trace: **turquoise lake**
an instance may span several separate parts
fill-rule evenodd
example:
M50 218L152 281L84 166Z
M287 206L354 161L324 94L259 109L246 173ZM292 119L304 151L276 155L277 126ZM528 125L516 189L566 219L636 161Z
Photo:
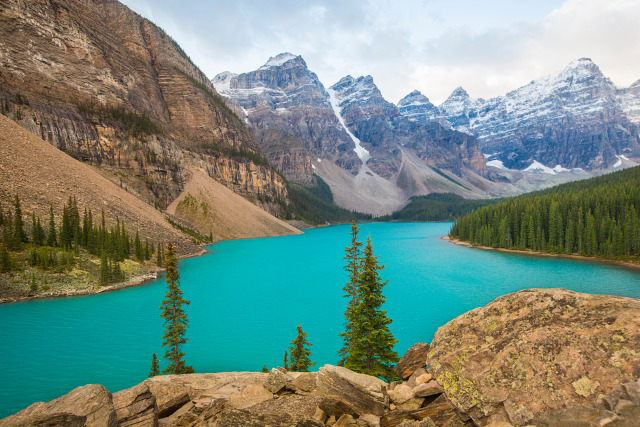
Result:
M349 225L307 230L304 235L223 242L209 247L209 255L180 261L181 287L190 304L187 308L190 323L187 335L190 340L185 347L186 361L198 372L259 371L265 363L269 368L282 365L284 352L296 334L296 326L300 324L311 342L311 357L317 368L327 363L336 364L346 300L342 290L347 277L343 269L344 248L350 243ZM145 286L94 296L46 300L0 305L0 418L40 400L51 400L82 384L101 383L113 392L135 385L147 377L154 351L160 358L164 353L161 344L163 328L159 307L165 292L164 279ZM416 341L430 341L438 327L468 310L485 305L501 295L523 289L558 287L583 292L640 298L640 272L601 263L501 253L456 246L439 238L449 231L451 223L374 223L361 225L361 241L371 236L375 253L386 267L381 273L382 279L390 281L384 290L387 301L385 308L393 322L390 327L399 342L395 348L401 356Z

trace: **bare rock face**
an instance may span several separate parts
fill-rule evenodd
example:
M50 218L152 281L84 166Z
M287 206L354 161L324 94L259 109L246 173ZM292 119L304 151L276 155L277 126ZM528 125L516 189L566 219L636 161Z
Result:
M116 412L113 405L111 393L101 385L92 384L76 388L63 396L49 402L38 402L15 414L0 421L0 426L31 426L35 425L50 426L66 425L73 426L102 427L116 427L118 423Z
M333 395L341 398L355 407L359 414L371 414L379 416L383 415L387 405L385 395L387 383L377 378L370 376L353 372L348 369L341 367L329 365L325 365L318 371L318 391L324 395Z
M82 161L121 173L125 184L153 204L165 207L179 194L188 166L206 170L211 176L244 197L259 202L258 195L286 201L287 195L285 181L264 162L264 156L246 126L223 102L209 81L175 42L162 30L115 0L100 0L88 3L80 0L28 1L11 0L4 3L0 14L0 37L3 42L0 52L0 97L3 113L46 141ZM277 210L276 204L264 203L266 208Z
M113 403L116 413L119 426L152 426L156 424L158 420L158 407L156 403L156 397L152 395L147 384L142 383L134 387L118 392L113 395Z
M629 298L583 294L560 289L538 290L521 291L501 297L485 307L473 310L446 324L437 331L431 344L427 361L432 375L443 388L447 397L459 411L466 413L480 426L502 421L521 426L543 415L563 408L576 406L595 407L599 396L605 395L620 383L636 380L640 375L640 338L638 324L640 316L640 301Z
M394 372L400 377L404 379L408 378L417 370L426 366L426 359L429 348L429 344L423 342L419 342L410 347L394 367Z

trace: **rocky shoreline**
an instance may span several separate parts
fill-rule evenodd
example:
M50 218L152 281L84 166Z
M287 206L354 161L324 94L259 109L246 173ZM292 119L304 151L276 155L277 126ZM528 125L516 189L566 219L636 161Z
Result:
M316 427L320 426L403 427L465 427L480 426L503 427L521 426L554 427L579 426L637 427L640 416L640 299L584 294L558 289L530 289L503 296L486 306L465 313L438 329L431 344L417 343L408 350L393 370L401 379L390 383L337 366L325 365L316 372L290 372L278 366L269 373L239 372L156 376L128 389L112 394L104 386L94 384L80 387L53 401L35 403L22 411L0 421L0 426L56 425L93 426L255 426Z
M640 261L626 261L595 257L590 257L572 254L559 254L537 251L497 248L479 245L475 245L469 242L464 241L447 236L443 236L441 239L457 245L478 249L501 252L546 257L564 258L585 261L602 263L619 266L636 270L640 270Z

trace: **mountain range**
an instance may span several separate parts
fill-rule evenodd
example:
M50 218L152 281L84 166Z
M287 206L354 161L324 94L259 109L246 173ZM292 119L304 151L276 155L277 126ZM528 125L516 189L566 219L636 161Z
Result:
M634 164L640 156L638 121L640 117L639 82L626 89L617 89L589 58L574 61L563 71L537 80L504 96L487 100L470 98L464 89L458 87L442 105L436 106L418 91L411 92L396 105L384 99L371 76L354 77L346 76L327 89L300 56L283 53L269 59L259 70L239 74L224 72L212 79L213 84L229 105L246 123L271 163L292 180L312 185L315 174L328 183L339 205L376 214L386 213L403 205L411 196L439 192L451 192L467 197L486 197L515 194L589 176L594 173Z

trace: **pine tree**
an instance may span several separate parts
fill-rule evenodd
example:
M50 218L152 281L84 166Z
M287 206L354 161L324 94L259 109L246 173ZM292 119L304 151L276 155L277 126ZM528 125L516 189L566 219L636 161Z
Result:
M163 265L162 247L161 243L158 243L158 245L156 255L156 265L161 266Z
M261 372L263 373L267 373L269 372L267 367L266 364L264 364L262 369Z
M17 194L15 197L15 210L13 232L13 241L14 249L19 250L22 248L22 244L28 241L26 233L24 229L24 223L22 218L22 214L20 204L20 200Z
M359 230L355 222L356 221L352 221L351 232L351 245L345 248L345 255L343 258L347 260L347 264L343 267L348 273L349 280L343 289L348 300L347 307L345 311L345 332L340 334L343 339L343 346L338 352L340 359L337 364L342 367L351 347L353 328L353 321L354 309L356 305L356 290L362 262L361 251L362 242L358 241L358 234Z
M314 366L315 362L312 363L309 356L311 352L307 347L313 345L306 340L307 333L303 332L300 325L297 326L297 337L291 341L291 345L289 350L291 365L290 367L293 372L307 372L309 366Z
M152 362L150 372L148 376L152 377L156 376L160 374L159 369L159 362L155 353L153 353L152 356Z
M367 242L363 253L364 257L362 267L357 286L357 304L354 310L352 346L345 360L344 366L354 371L384 378L389 380L395 377L391 365L397 363L398 355L392 348L397 342L390 330L389 325L392 321L381 308L386 299L382 293L383 288L388 282L382 282L378 272L384 268L373 254L373 249L370 238L367 238Z
M177 269L177 262L175 250L170 241L167 246L165 266L166 270L166 274L167 292L160 308L162 312L161 316L164 320L165 331L163 337L163 346L167 348L163 358L168 360L169 365L162 373L181 374L194 372L193 367L185 365L183 358L185 354L181 351L181 347L189 340L185 337L188 324L187 316L182 305L189 305L190 301L185 300L179 286L180 275Z
M13 261L3 241L0 245L0 273L5 273L11 271L13 267Z
M289 369L288 362L288 353L286 349L284 352L284 369L288 370Z
M49 225L47 241L47 246L54 247L57 245L56 231L55 226L53 208L52 204L50 207L50 214Z
M101 260L99 274L99 283L102 287L108 283L109 283L111 274L110 273L109 265L106 253L104 250L101 257Z

